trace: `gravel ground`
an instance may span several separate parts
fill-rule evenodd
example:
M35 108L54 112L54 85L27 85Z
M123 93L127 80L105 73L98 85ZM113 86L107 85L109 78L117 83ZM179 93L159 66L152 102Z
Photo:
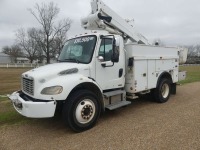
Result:
M150 99L146 98L134 100L130 106L113 111L107 111L99 120L96 126L90 130L82 133L73 133L70 129L65 127L63 123L59 117L48 119L41 119L21 125L13 125L0 128L0 149L4 150L21 149L27 150L44 149L66 149L64 150L73 149L146 149L144 150L151 149L187 149L200 149L200 82L188 84L182 86L178 86L177 93L175 96L171 96L169 101L164 104L158 104L151 101Z

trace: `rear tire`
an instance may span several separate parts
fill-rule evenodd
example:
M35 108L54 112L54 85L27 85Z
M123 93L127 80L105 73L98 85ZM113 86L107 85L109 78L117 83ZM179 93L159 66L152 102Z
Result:
M163 80L162 78L158 84L157 88L155 89L154 90L154 97L156 101L156 102L160 103L164 103L167 102L170 96L171 90L171 81L169 79L165 78L163 78Z
M67 124L70 128L76 132L81 132L89 129L93 127L96 123L99 117L100 113L100 106L98 103L96 95L91 92L87 90L81 90L74 92L66 101L63 108L63 117L65 124Z

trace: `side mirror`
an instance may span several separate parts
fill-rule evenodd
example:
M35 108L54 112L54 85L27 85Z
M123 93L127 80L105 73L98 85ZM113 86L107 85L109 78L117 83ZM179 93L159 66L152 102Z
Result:
M98 56L98 60L101 62L105 61L104 60L103 56Z
M114 64L114 62L119 62L119 47L120 46L116 46L116 41L114 37L113 39L112 48L113 52L112 55L111 60ZM119 45L119 43L117 44Z

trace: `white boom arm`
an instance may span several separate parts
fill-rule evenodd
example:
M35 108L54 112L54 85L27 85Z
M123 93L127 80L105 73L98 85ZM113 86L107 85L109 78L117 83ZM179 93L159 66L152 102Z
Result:
M123 19L113 11L100 0L92 0L91 2L91 6L92 10L91 14L81 20L82 27L85 29L92 30L105 30L112 34L118 34L122 36L127 39L129 39L133 42L138 42L136 43L150 45L149 41L142 35L136 32L133 26L127 21Z

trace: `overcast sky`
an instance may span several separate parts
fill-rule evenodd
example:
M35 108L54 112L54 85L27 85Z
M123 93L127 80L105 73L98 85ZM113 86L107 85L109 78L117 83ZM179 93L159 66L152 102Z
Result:
M160 38L166 45L181 45L200 44L200 0L103 0L106 4L122 17L125 19L134 19L135 23L136 29L152 42L155 38L156 39ZM12 45L15 41L15 34L16 30L20 28L37 27L39 26L38 22L34 18L27 9L34 7L35 3L48 2L53 0L0 0L0 51L3 46ZM69 18L73 21L72 26L68 34L69 37L79 33L84 31L83 30L80 25L80 19L88 15L91 9L90 6L90 0L56 0L55 2L60 9L59 18Z

